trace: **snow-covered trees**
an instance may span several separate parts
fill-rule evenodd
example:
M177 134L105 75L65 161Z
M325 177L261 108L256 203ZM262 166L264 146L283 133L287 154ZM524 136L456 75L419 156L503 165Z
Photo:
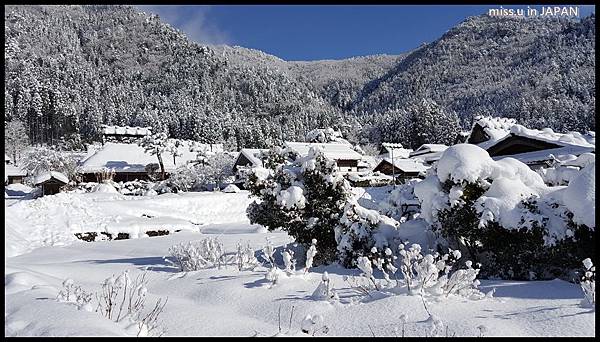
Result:
M339 221L340 215L349 195L349 184L335 170L335 163L324 156L322 152L317 149L311 149L308 156L303 158L297 158L292 162L285 160L286 151L276 148L270 152L271 158L264 164L271 165L271 169L257 168L249 175L246 186L255 197L260 198L260 202L255 201L248 207L248 216L251 222L262 224L270 230L280 228L286 231L295 238L297 242L308 248L311 244L313 238L318 239L320 248L315 261L332 261L336 259L337 244L334 231Z
M145 149L146 152L152 155L156 155L160 167L161 175L161 179L165 180L165 169L164 164L162 159L162 155L169 148L170 144L167 138L167 134L163 132L159 133L156 133L152 135L148 135L141 139L138 144Z
M580 281L580 285L584 294L585 299L587 303L585 304L595 307L595 266L590 258L587 258L582 261L585 268L584 276L583 274Z
M482 275L516 279L544 279L556 277L569 278L569 274L578 266L574 260L579 260L593 252L595 222L583 207L591 208L595 206L593 193L589 189L594 183L593 173L594 165L589 165L580 171L580 175L572 180L567 188L555 189L546 186L540 176L522 163L512 158L506 158L496 161L492 160L485 150L473 145L457 144L445 151L435 168L430 171L427 178L415 185L414 192L421 202L422 216L443 241L443 245L460 251L475 262L482 263Z
M12 159L14 164L18 164L18 159L22 154L29 143L27 132L25 125L20 121L14 120L16 121L5 122L5 149L7 153Z
M20 165L23 169L27 170L29 175L33 177L41 173L51 171L57 171L63 173L70 179L74 179L77 173L77 161L69 154L47 147L35 147L28 150L25 154Z

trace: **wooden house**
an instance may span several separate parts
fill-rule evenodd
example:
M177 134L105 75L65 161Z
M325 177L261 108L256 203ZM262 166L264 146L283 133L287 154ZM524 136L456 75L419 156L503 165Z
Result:
M510 133L487 148L489 155L496 160L507 157L511 157L521 161L533 169L545 168L552 166L555 162L566 159L571 159L585 153L595 153L595 133L591 132L584 134L576 132L564 133L555 133L551 129L537 130L528 129L520 125L516 125L511 128Z
M149 180L151 172L159 172L157 156L147 153L144 148L134 143L123 143L107 142L100 148L92 153L80 162L80 168L82 171L80 175L81 180L85 182L101 182L103 175L109 170L112 174L112 180L116 182L124 181L143 180ZM189 141L183 143L179 150L181 155L174 158L172 155L166 152L162 154L162 158L165 170L167 176L177 168L197 161L198 154L198 150L203 149L207 151L222 152L223 148L222 144L200 144Z
M43 196L48 195L52 195L60 192L61 187L69 183L68 177L63 174L59 172L54 171L50 171L41 174L36 177L34 181L36 187L41 185Z
M393 165L391 158L384 158L374 169L373 171L382 173L389 176L394 175L397 181L403 182L408 179L419 178L423 176L425 172L429 167L419 160L415 159L410 159L394 158Z
M408 157L415 159L419 159L425 163L425 164L430 165L434 162L440 159L442 153L449 147L442 144L423 144L416 150L410 153Z
M235 179L234 183L240 188L243 189L243 184L246 180L247 174L250 170L254 168L263 166L263 154L269 150L267 149L252 149L244 148L239 152L237 157L232 168L233 174L235 175Z
M300 156L307 156L312 147L318 147L328 159L335 160L338 170L343 173L352 172L358 172L358 165L363 156L354 150L351 144L345 143L315 143L293 142L284 142L285 147L296 153Z

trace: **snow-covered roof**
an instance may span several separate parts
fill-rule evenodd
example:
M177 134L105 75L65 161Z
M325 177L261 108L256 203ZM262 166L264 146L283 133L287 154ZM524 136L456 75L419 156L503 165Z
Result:
M585 153L589 153L594 152L595 148L593 147L589 147L577 146L572 145L558 148L548 149L536 151L522 153L509 155L497 156L491 158L495 160L499 160L507 157L511 157L516 159L526 164L530 164L542 161L549 160L559 160L566 159L567 156L572 155L577 156Z
M267 149L253 149L245 148L240 151L240 156L239 154L238 158L243 155L243 156L251 162L253 167L262 166L262 161L260 157L261 154L266 152L269 150ZM237 159L236 162L237 164Z
M307 156L311 147L317 147L321 149L326 157L330 159L337 160L362 160L362 155L357 152L353 149L352 145L348 144L340 143L315 143L293 142L285 142L285 146L297 153L301 156Z
M12 161L11 160L11 159L6 153L5 156L5 163L8 162Z
M113 126L103 125L102 130L103 134L108 135L136 135L143 136L151 134L151 127L140 127L118 126Z
M564 146L577 146L595 148L595 132L591 131L586 134L582 134L578 132L558 133L549 128L545 128L542 130L529 129L521 125L513 125L510 129L510 133L495 142L486 148L487 149L498 144L512 136L518 136L537 140Z
M409 157L419 159L429 163L439 160L442 154L448 147L448 146L441 144L423 144L415 151L410 153Z
M396 169L398 169L404 172L422 172L426 171L429 167L423 164L420 160L416 159L405 159L397 158L399 159L394 158L393 163ZM385 158L381 161L386 162L392 165L392 160L389 158Z
M390 156L393 154L394 158L408 158L410 154L414 150L410 149L403 148L402 144L388 144L386 143L387 146L383 146L383 150L387 151L379 154L382 156Z
M8 176L14 176L12 177L19 176L26 176L27 174L28 173L24 170L14 165L8 164L10 165L5 164L5 175Z
M48 171L50 172L45 172L40 174L35 177L34 182L35 185L38 185L49 180L53 178L64 183L68 183L69 181L68 177L62 173L55 171Z
M84 160L81 165L83 172L96 172L105 169L113 169L117 172L145 172L146 165L153 163L158 163L157 156L145 152L144 148L136 144L126 143L118 143L108 142L101 148L92 155ZM166 171L172 171L179 167L197 159L197 152L190 152L190 144L186 142L180 147L179 152L183 155L176 157L176 164L174 164L172 155L166 152L162 153L162 158Z
M511 118L507 118L486 116L476 116L472 128L467 139L468 142L471 137L473 130L476 126L480 126L482 128L489 138L489 139L478 144L477 145L485 149L497 141L507 136L510 132L512 126L516 125L516 120Z

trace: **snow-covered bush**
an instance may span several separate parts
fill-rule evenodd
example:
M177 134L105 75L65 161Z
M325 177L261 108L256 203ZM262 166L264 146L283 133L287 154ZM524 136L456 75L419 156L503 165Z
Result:
M390 240L395 236L397 222L381 214L374 210L367 209L361 206L355 201L352 200L347 203L338 224L335 229L335 235L340 263L347 267L354 266L358 257L366 255L371 251L373 247L384 248L389 245Z
M314 237L319 241L319 253L315 258L314 262L335 261L337 254L337 243L335 237L334 228L338 225L344 206L350 195L349 185L336 170L335 162L326 158L320 150L312 148L307 157L298 157L292 162L288 161L289 151L274 147L267 155L266 165L270 169L260 168L255 168L248 178L245 186L258 200L249 205L247 212L251 223L258 223L272 230L280 228L287 232L299 243L308 249Z
M390 194L379 206L380 206L379 210L384 214L398 221L404 221L411 218L411 215L419 211L420 209L418 199L414 193L414 186L422 180L418 179L411 179L393 189Z
M75 285L74 281L70 278L64 280L62 284L64 288L58 293L57 300L60 302L74 303L78 309L90 312L94 310L93 309L91 302L93 298L93 294L89 293L82 289L80 285Z
M314 258L317 253L316 245L317 241L316 239L312 239L311 244L307 251L306 258L305 269L305 273L308 272L311 267L312 267Z
M336 301L340 299L337 293L333 288L331 281L327 272L324 272L322 276L321 281L318 286L312 294L311 298L315 300L319 300Z
M135 180L133 181L121 182L117 183L119 188L119 192L124 195L128 195L141 196L154 187L155 183L143 180Z
M483 265L483 275L515 279L544 279L558 277L569 278L571 273L577 266L574 260L579 260L593 252L593 246L595 222L590 212L595 208L593 162L582 169L566 188L553 188L545 185L541 176L516 159L506 158L496 161L492 160L486 151L474 145L458 144L449 148L445 151L435 167L429 170L427 178L415 185L414 192L421 203L422 210L421 215L443 240L443 248L458 249L470 259Z
M96 294L98 305L98 311L107 318L123 324L127 324L126 330L134 333L138 336L149 336L163 334L158 324L158 317L163 311L167 303L168 299L159 298L152 309L149 312L145 310L147 295L147 286L148 282L145 272L141 273L134 279L130 278L128 270L124 272L115 278L114 275L106 279L102 284L100 292Z
M281 252L284 264L284 271L285 271L287 275L292 275L295 271L296 264L296 260L293 258L294 252L290 249L284 249L282 253Z
M202 240L194 242L182 243L173 246L169 249L170 257L172 258L165 258L166 261L172 265L178 267L182 272L195 271L212 267L219 267L226 263L223 244L217 238L206 238Z
M41 147L33 147L28 150L22 158L20 167L24 170L26 170L29 176L27 180L31 183L36 175L46 172L52 171L56 171L64 174L71 180L75 178L77 174L77 160L72 155L62 152L50 147L43 146Z
M595 266L590 258L583 259L583 264L585 268L585 272L580 281L580 285L584 294L586 304L595 307Z
M258 265L258 261L254 254L254 250L250 246L248 242L244 247L241 242L238 242L236 249L235 260L239 271L247 270L249 269L253 269Z
M324 320L322 316L317 314L318 315L309 315L305 316L305 317L301 323L301 331L306 334L314 336L318 333L328 334L329 328L324 324Z

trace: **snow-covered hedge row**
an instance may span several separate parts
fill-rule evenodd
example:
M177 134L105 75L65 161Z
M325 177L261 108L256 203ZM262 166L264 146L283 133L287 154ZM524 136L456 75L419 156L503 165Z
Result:
M508 158L494 161L485 150L471 144L458 144L447 149L435 167L430 170L426 179L415 185L414 192L421 203L422 211L421 215L451 248L459 249L468 254L471 259L482 263L485 275L524 279L563 276L577 267L578 261L593 253L595 194L595 162L591 162L572 178L568 186L547 187L541 176L516 159Z

